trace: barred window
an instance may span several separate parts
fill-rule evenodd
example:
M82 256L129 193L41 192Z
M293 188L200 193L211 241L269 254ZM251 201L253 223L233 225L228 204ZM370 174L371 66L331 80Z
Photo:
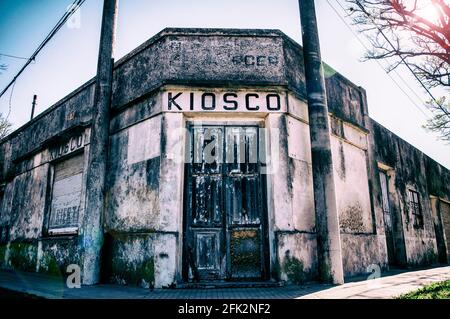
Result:
M414 227L421 228L423 228L423 216L421 204L420 205L419 193L413 190L409 190L408 194L409 198L409 206L412 217L413 217Z

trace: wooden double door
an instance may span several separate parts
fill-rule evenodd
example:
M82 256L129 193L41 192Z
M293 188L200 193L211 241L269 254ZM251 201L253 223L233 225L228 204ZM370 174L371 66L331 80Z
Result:
M261 173L261 155L265 151L259 148L264 144L257 126L191 126L187 145L189 157L185 173L184 237L183 276L185 281L258 280L266 278L267 252L265 194L265 182Z

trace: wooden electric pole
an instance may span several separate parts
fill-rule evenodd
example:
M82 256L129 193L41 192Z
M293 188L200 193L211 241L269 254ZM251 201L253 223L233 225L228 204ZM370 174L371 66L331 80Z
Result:
M37 99L37 95L33 95L32 107L31 112L30 120L32 120L34 116L35 110Z
M102 228L104 205L106 172L108 153L109 127L109 117L111 102L114 59L113 57L118 0L104 0L99 52L95 88L94 103L92 113L88 164L86 186L86 200L83 224L81 229L82 251L82 282L87 285L99 283L100 278L100 259L103 242L103 226Z
M331 147L331 140L325 83L322 65L314 0L299 0L300 13L302 32L304 63L309 116L309 122L312 158L313 176L318 254L319 274L321 281L337 284L343 284L343 272L340 237L340 231L336 198Z

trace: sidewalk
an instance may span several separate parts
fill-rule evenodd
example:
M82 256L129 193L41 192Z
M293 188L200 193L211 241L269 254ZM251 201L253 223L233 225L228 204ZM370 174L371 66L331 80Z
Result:
M40 274L10 271L0 271L0 288L6 289L52 299L176 299L292 299L296 298L303 299L336 299L359 298L373 299L384 298L392 298L401 294L409 292L431 283L450 279L450 266L424 270L401 272L397 271L384 274L380 279L349 282L339 286L334 286L319 284L313 284L301 286L268 287L254 288L224 288L202 289L158 289L152 290L135 287L102 284L93 286L84 286L78 289L70 289L65 286L64 280Z
M403 272L393 275L385 275L380 278L367 281L350 282L314 293L299 297L299 299L381 299L392 298L415 290L430 284L446 280L450 280L450 266L441 267L423 270Z

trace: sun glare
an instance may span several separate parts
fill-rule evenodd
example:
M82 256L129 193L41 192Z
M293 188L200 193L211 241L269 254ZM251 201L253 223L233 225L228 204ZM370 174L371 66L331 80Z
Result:
M436 8L433 4L432 5L431 3L426 6L420 9L417 13L423 18L433 23L437 22L439 18L439 14Z

